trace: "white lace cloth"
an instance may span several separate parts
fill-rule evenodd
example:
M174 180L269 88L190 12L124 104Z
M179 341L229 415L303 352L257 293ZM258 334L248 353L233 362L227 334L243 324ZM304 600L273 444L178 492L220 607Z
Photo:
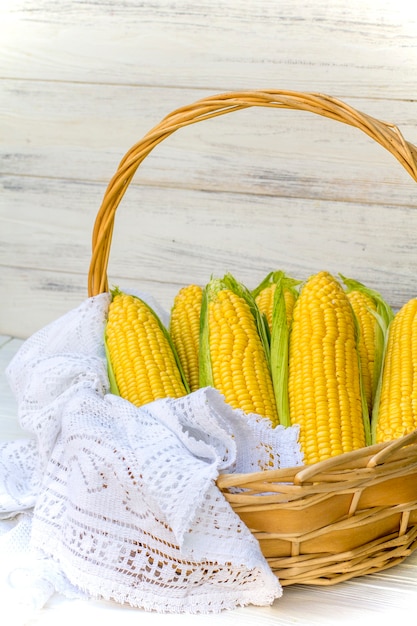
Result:
M109 299L106 293L88 300L28 339L8 366L7 377L18 404L18 418L29 437L0 445L0 516L3 520L0 541L0 576L4 598L25 610L40 609L54 592L100 598L160 612L215 612L250 604L269 605L283 593L280 585L263 556L257 542L226 501L214 482L220 472L249 472L264 468L301 465L297 428L271 428L268 421L231 409L216 390L207 387L178 400L161 400L140 408L110 393L103 343L103 333Z

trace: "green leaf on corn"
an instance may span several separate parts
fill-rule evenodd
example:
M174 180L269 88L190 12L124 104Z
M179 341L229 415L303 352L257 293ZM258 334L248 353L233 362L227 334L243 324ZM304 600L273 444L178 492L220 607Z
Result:
M363 329L368 328L367 332L363 331L362 341L366 333L369 337L371 333L370 324L374 333L373 354L369 357L373 362L372 370L368 373L371 379L370 388L365 390L371 423L371 442L375 441L375 431L379 405L384 361L386 352L389 328L394 316L394 312L379 292L367 287L362 283L354 279L348 278L340 274L342 280L346 287L347 294L351 301L359 326ZM365 377L367 365L362 360L361 367L361 374ZM354 297L358 298L362 297L363 301L358 300L355 302Z

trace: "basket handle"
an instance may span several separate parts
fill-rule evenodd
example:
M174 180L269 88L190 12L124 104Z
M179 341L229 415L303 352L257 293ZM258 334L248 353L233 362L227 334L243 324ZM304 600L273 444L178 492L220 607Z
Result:
M92 254L88 277L88 295L93 296L108 290L107 270L116 211L138 167L150 152L166 138L179 129L192 124L232 112L255 106L308 111L358 128L394 155L394 156L417 183L417 148L405 140L397 127L390 123L380 121L357 110L339 100L323 94L276 90L269 91L254 91L234 92L216 95L199 100L194 103L175 110L165 117L126 153L109 183L95 221L92 239Z

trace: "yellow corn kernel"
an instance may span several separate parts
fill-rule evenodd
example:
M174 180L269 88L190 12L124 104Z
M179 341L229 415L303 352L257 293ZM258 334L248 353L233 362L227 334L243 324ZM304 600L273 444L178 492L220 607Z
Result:
M292 327L289 345L289 363L288 386L290 423L300 425L300 442L306 464L312 464L330 457L365 446L369 439L369 425L365 420L367 416L364 407L360 377L359 360L357 349L355 323L352 308L345 292L337 280L327 272L320 272L306 281L294 306Z
M372 312L376 312L376 304L373 299L363 292L355 290L347 293L350 302L359 325L359 339L358 346L360 359L363 384L369 413L371 413L375 391L376 380L375 379L376 374L375 369L376 333L378 329L378 323L375 316Z
M272 330L272 322L273 312L274 296L276 288L276 282L264 288L258 295L255 300L259 309L266 317L269 329ZM288 327L290 327L292 319L292 313L295 301L295 296L293 290L284 288L284 296L287 316L286 317Z
M182 288L177 294L171 311L170 328L170 334L180 360L187 381L192 392L199 388L199 348L200 326L200 317L202 297L203 290L201 286L192 284Z
M282 271L270 272L252 293L259 310L266 318L269 330L272 331L272 325L275 294L277 283L282 282L286 311L287 326L290 327L292 319L292 313L294 304L298 293L294 287L300 282L288 276Z
M379 403L372 417L374 428L374 439L376 443L393 440L411 432L417 428L417 297L407 302L395 316L389 327L387 346L384 360Z
M368 409L368 414L372 415L378 392L387 337L387 330L394 316L392 309L378 292L353 279L340 275L347 289L347 295L352 306L357 324L358 332L358 344L360 359L362 381Z
M114 290L112 300L109 307L105 333L105 340L110 379L113 385L111 390L135 405L140 406L158 399L169 397L178 398L186 395L188 389L184 383L176 355L166 330L154 312L147 304L137 297Z
M261 313L265 315L268 325L269 329L271 329L272 325L273 303L274 301L274 295L276 286L275 282L262 289L255 299L257 305Z
M269 364L268 356L265 350L265 342L261 337L254 313L256 306L249 293L230 276L226 275L223 280L213 279L206 287L203 301L202 324L202 336L200 352L200 386L212 385L223 394L226 402L234 408L242 410L246 413L255 413L270 419L274 424L279 423Z
M293 312L294 305L296 300L296 297L293 290L288 289L284 289L284 297L286 308L286 314L287 326L290 327L292 322Z

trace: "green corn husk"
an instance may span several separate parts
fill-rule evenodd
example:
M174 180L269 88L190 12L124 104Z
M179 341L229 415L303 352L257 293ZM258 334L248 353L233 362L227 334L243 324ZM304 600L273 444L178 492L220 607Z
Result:
M285 292L290 292L295 300L298 295L296 287L301 281L295 279L288 276L281 270L272 271L266 275L266 276L256 288L251 291L252 295L255 300L261 295L264 290L271 288L284 278L284 286ZM272 319L268 321L269 315L262 311L262 315L267 319L267 327L269 338L272 330ZM272 312L271 319L273 314Z
M298 297L298 290L294 287L301 282L287 276L284 272L274 272L270 279L276 284L274 295L271 332L270 347L270 356L272 377L280 423L285 426L291 426L289 411L288 388L289 347L290 327L288 324L287 307L285 297L285 291L290 290L295 299Z
M347 278L340 274L342 280L346 287L347 293L357 290L372 299L376 307L376 311L370 309L370 313L375 317L375 331L376 335L375 342L375 354L373 371L372 400L372 406L370 418L371 424L371 443L373 443L375 438L376 424L377 420L384 359L385 355L389 328L394 317L394 313L392 309L384 299L380 293L365 286L365 285L354 279Z

